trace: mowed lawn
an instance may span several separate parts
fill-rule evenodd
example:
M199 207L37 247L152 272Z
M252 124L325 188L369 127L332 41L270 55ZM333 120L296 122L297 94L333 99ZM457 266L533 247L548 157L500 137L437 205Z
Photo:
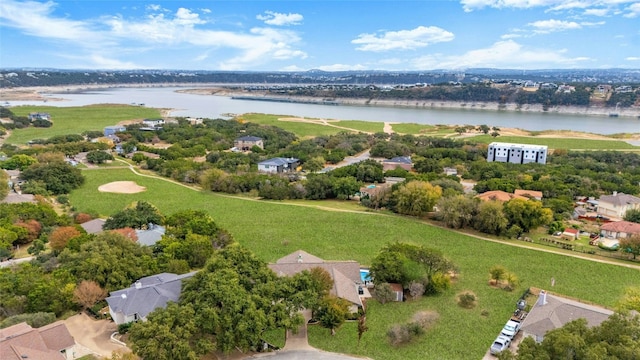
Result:
M512 136L499 136L495 138L489 135L477 135L468 139L484 143L499 142L527 144L545 145L552 149L595 150L640 150L640 147L634 146L624 141L616 140L601 140L591 139L569 138L552 138L534 137Z
M322 349L366 356L375 359L478 359L482 357L514 309L516 301L528 286L548 289L552 276L557 281L551 291L598 304L613 307L627 286L638 285L640 274L638 270L489 242L428 225L415 219L397 216L322 210L315 208L229 197L190 189L161 179L137 176L128 169L83 170L87 180L84 186L70 194L71 203L78 211L99 213L104 216L111 214L138 200L149 201L167 215L182 209L197 209L209 212L220 227L228 230L239 243L249 248L265 261L273 261L300 248L324 259L339 260L356 260L365 266L369 264L381 247L390 242L403 241L439 249L457 265L460 274L450 290L443 294L413 302L380 305L373 300L368 306L367 321L370 330L364 334L361 345L357 347L356 323L346 323L333 338L327 329L312 326L309 331L310 343ZM433 310L441 315L433 329L413 343L396 349L386 341L386 332L395 323L407 322L416 311ZM504 266L521 280L521 285L514 293L488 287L489 268L497 264ZM134 181L148 189L144 192L135 194L99 193L98 186L113 181ZM471 289L478 297L478 307L470 310L460 308L455 303L456 294Z
M265 125L275 126L295 134L300 138L332 135L346 131L357 131L374 133L383 131L383 123L353 120L338 120L326 119L331 126L322 124L321 119L303 118L309 122L290 120L285 119L301 119L300 117L288 115L275 115L269 114L247 113L236 117L237 120Z
M50 114L53 124L50 128L36 128L32 127L13 130L10 137L6 141L7 143L18 144L24 144L33 139L44 139L59 135L78 134L90 130L101 131L107 126L115 125L121 121L139 120L141 121L146 118L160 118L160 110L152 108L124 105L107 105L103 104L78 107L29 106L24 106L12 107L11 110L15 115L22 116L26 116L32 112L46 112Z

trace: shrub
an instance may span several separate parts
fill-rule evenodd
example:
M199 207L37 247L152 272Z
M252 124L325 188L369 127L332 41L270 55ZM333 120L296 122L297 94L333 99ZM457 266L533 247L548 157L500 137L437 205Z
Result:
M408 328L405 323L405 325L395 325L387 331L387 336L392 346L398 346L402 344L407 343L411 340L411 336L409 332Z
M376 284L374 291L374 296L381 304L385 304L386 303L394 300L396 296L395 293L391 287L391 285L387 283L381 283L377 285Z
M413 299L418 299L423 295L425 291L425 287L422 283L414 281L412 281L409 285L409 292L410 294Z
M424 334L428 329L432 327L439 317L438 313L431 311L422 311L415 314L414 315L411 321L405 324L397 324L392 326L387 332L387 336L390 342L393 346L397 346L411 342L415 338Z
M439 318L439 314L434 311L422 311L415 313L412 319L413 323L419 324L425 331L432 327Z
M126 334L129 330L133 324L133 322L129 322L129 323L120 324L117 329L119 334Z
M92 220L92 216L88 214L84 213L78 213L75 217L75 219L74 219L77 224L81 224L89 221Z
M462 308L470 309L475 307L477 303L477 298L475 294L473 292L469 291L465 291L457 296L457 301L459 306L464 307Z

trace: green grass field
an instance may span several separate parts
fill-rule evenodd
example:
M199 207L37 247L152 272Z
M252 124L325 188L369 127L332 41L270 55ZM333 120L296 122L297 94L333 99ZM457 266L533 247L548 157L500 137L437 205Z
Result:
M356 260L367 266L383 245L395 241L409 242L439 249L458 266L460 275L450 290L441 295L413 302L381 305L373 301L369 303L367 317L369 331L364 334L361 346L357 347L357 332L355 323L345 324L334 337L329 336L328 329L310 327L309 336L311 345L327 350L361 355L376 359L477 359L481 358L514 309L516 301L527 287L548 288L551 277L557 280L553 292L608 306L614 306L626 286L637 285L639 274L638 270L485 241L429 225L415 219L397 216L322 210L316 208L236 198L195 190L156 178L138 176L126 169L83 170L87 182L70 195L71 204L79 211L110 215L136 200L148 200L167 215L182 209L196 209L208 211L221 227L228 230L239 243L249 248L265 261L273 261L300 248L322 258L334 260ZM391 324L408 321L415 311L434 310L440 314L440 319L433 329L414 343L395 349L386 342L386 333ZM512 293L487 286L490 266L500 264L519 277L522 285ZM112 181L134 181L148 189L144 192L135 194L98 193L98 186ZM464 290L472 290L478 297L478 306L470 311L455 305L455 295Z
M329 126L319 123L315 123L296 121L283 121L278 119L283 118L299 118L299 117L288 115L276 115L251 113L240 115L238 118L244 121L265 125L275 126L291 132L301 138L325 135L333 135L345 131L358 131L375 133L383 131L383 123L352 120L346 120L342 121L332 120L328 123L334 126ZM310 121L319 121L320 119L307 118Z
M392 131L402 134L424 135L429 136L442 136L446 134L454 134L453 128L430 125L411 123L392 123Z
M24 144L33 139L45 139L58 135L79 134L85 131L92 130L102 131L105 126L116 125L118 122L128 120L142 120L146 118L156 118L160 117L160 112L158 109L135 106L123 105L106 105L96 105L80 107L27 106L12 107L11 109L15 115L22 116L26 116L32 112L47 112L51 114L53 125L49 128L36 128L32 127L13 130L10 137L5 142L15 144Z
M545 145L552 149L594 150L637 150L640 148L623 141L615 140L598 140L570 138L548 138L532 137L510 136L501 136L494 138L489 135L479 135L468 139L488 144L495 141L500 142L527 144Z

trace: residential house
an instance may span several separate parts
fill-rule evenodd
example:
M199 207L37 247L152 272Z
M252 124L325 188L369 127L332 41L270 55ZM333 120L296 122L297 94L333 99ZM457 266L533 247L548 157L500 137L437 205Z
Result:
M181 294L182 285L182 281L193 276L196 272L191 272L186 274L178 275L170 273L163 273L142 278L128 288L111 292L109 297L106 300L109 307L109 312L114 322L118 325L134 321L141 320L145 321L149 313L158 308L162 308L166 307L168 302L177 302Z
M538 300L533 306L526 317L523 321L521 329L524 337L529 336L534 338L536 342L541 342L548 331L559 328L572 321L581 318L587 319L588 326L592 327L599 325L611 315L613 311L600 307L586 304L559 296L550 294L541 289Z
M89 234L95 234L99 233L103 231L103 227L106 221L103 219L95 219L87 221L79 225Z
M136 233L138 240L137 242L141 245L148 246L152 246L156 244L160 240L161 240L166 231L165 227L158 225L154 224L150 224L146 229L140 229L136 230Z
M563 239L572 240L577 240L579 235L579 230L577 229L571 228L567 228L562 232L561 236Z
M28 119L32 122L36 120L42 120L51 121L51 116L49 113L43 112L33 112L28 115Z
M69 332L63 321L58 321L51 324L38 328L33 328L25 322L14 325L0 330L0 359L5 360L22 360L26 359L45 360L71 360L75 358L74 353L76 342Z
M524 196L505 192L500 190L492 190L494 191L489 191L476 195L475 197L483 201L491 201L493 200L501 202L506 202L515 199L529 200L529 198Z
M612 86L610 85L601 84L596 87L596 91L601 94L605 94L611 91L612 90Z
M158 119L144 119L142 122L143 126L151 128L159 128L163 125L165 124L165 120L160 118Z
M104 128L103 133L104 136L114 135L118 132L122 132L126 131L126 127L122 126L108 126Z
M600 233L602 237L607 238L617 239L626 238L635 235L640 235L640 224L632 222L624 221L613 221L601 225L600 229Z
M392 185L391 183L386 182L381 184L372 184L367 186L361 187L359 191L361 199L367 197L372 199L375 198L381 194L383 194L386 190L390 190Z
M277 260L275 264L268 264L269 268L275 272L278 276L292 276L305 270L310 270L314 268L320 268L326 270L329 274L334 282L333 287L330 291L330 294L344 299L350 302L350 311L354 313L363 307L363 300L371 296L363 283L360 272L360 266L358 262L354 261L327 261L301 250L299 250Z
M544 194L540 191L528 190L516 189L514 192L515 195L523 196L529 198L537 200L542 200Z
M246 151L251 150L252 147L256 146L260 148L260 149L264 149L264 143L262 138L254 136L243 136L234 140L234 147L242 151Z
M382 161L383 167L383 171L393 170L399 167L405 170L410 171L413 165L411 158L408 156L402 156L398 157L395 157L391 159L387 159Z
M291 172L295 171L299 164L299 160L295 158L282 158L272 158L258 163L258 171L270 173L278 173Z
M457 168L451 167L444 167L443 170L445 174L445 175L450 176L456 176L458 175Z
M490 162L503 162L521 164L525 164L533 162L542 164L546 164L546 160L548 152L548 147L544 145L539 145L521 144L509 143L493 142L488 146L487 161Z
M597 212L598 215L622 219L627 211L634 209L640 210L640 198L635 196L616 192L614 191L612 195L604 195L599 198Z

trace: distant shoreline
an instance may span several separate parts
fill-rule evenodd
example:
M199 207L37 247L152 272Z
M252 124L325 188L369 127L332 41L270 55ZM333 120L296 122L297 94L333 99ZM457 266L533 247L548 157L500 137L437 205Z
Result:
M310 96L283 96L234 91L222 88L194 88L192 89L177 90L177 92L202 95L224 96L246 100L318 104L331 105L343 105L381 107L396 107L422 109L438 109L518 112L544 113L557 114L590 116L609 117L615 110L604 107L557 106L544 110L543 105L537 104L531 104L519 105L514 103L500 104L496 102L471 102L449 101L420 100L386 99L334 98L329 100ZM640 106L630 108L621 108L617 110L617 117L640 118Z
M554 106L545 110L541 104L530 104L520 105L513 103L502 104L495 102L473 102L426 100L381 99L339 98L325 99L307 96L283 96L251 92L239 91L223 87L228 84L217 84L167 83L165 84L126 84L53 86L14 88L0 88L0 101L64 101L64 98L54 98L46 95L55 94L60 96L66 93L74 93L117 88L154 88L171 87L182 88L175 92L203 95L211 95L241 98L245 100L289 102L296 103L309 103L331 105L414 108L419 109L440 109L482 111L543 113L585 116L608 117L615 113L616 117L633 118L640 119L640 107L620 108L616 110L607 107L581 106Z

